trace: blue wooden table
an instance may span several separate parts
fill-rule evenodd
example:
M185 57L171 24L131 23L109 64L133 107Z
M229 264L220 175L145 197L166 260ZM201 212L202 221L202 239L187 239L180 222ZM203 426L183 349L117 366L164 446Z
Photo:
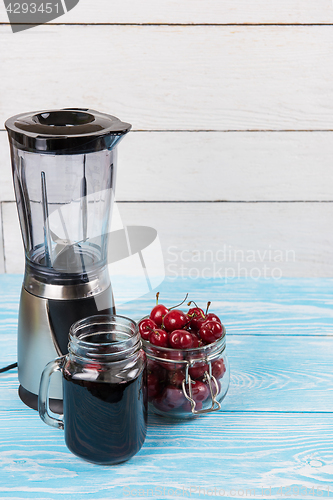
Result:
M187 293L202 306L208 299L213 302L212 309L220 315L227 329L227 347L231 370L230 388L221 411L189 421L172 421L156 416L150 416L147 438L142 450L128 462L117 466L105 467L89 464L72 455L65 446L62 431L45 426L36 412L25 407L18 397L17 369L0 375L0 499L96 499L155 498L159 500L178 498L266 498L305 499L333 497L333 279L229 280L227 284L219 280L182 280L164 282L160 288L162 302L171 307ZM0 367L16 361L16 329L21 276L0 275ZM147 296L121 306L117 312L139 319L154 305L154 292Z

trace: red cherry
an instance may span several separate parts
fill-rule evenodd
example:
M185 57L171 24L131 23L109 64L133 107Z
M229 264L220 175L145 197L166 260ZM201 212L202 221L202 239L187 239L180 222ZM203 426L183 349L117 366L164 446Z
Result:
M102 367L101 364L95 362L91 362L91 363L86 364L84 368L87 370L92 371L102 371Z
M172 409L165 400L163 396L163 393L152 400L152 403L155 408L163 412L168 412Z
M199 334L202 340L208 343L213 343L223 335L223 329L221 324L216 321L207 321L200 327Z
M184 331L184 333L182 333L180 341L182 350L183 349L188 349L193 347L194 339L193 340L193 335L189 332Z
M159 347L168 347L169 343L168 342L168 333L161 329L155 329L150 333L149 340L150 343Z
M196 379L196 380L200 379L204 377L205 372L209 372L209 368L208 364L196 363L195 364L195 365L189 368L189 373L192 379Z
M158 353L158 357L164 358L168 360L181 361L183 360L183 355L181 351L179 350L169 350L171 351L160 353L162 352ZM174 371L180 368L185 365L178 363L173 363L169 361L165 361L167 362L160 362L161 366L167 370L168 371Z
M216 314L212 313L208 313L205 317L205 321L215 321L220 323L221 325L221 321L220 319Z
M193 339L191 333L184 330L175 330L170 334L169 339L169 343L171 348L172 347L176 349L184 349L192 347L193 343Z
M154 399L153 403L155 404L157 401L157 405L161 407L162 405L166 409L161 411L169 411L175 408L179 408L181 405L185 403L186 399L182 390L172 386L173 385L168 385L164 390L160 396Z
M204 312L201 308L197 307L194 307L189 309L187 314L191 317L204 317Z
M158 362L148 359L147 361L148 373L150 373L154 374L157 378L162 387L164 384L167 380L167 370Z
M160 388L159 379L156 374L152 373L148 373L147 378L148 396L148 400L150 401L157 396L160 391Z
M148 371L150 371L154 372L160 367L159 363L153 360L148 358L147 361L147 365Z
M212 362L212 373L215 378L218 379L222 377L226 371L225 365L223 359L219 359Z
M191 387L192 391L192 397L196 402L200 402L205 401L208 397L210 393L209 389L206 384L200 381L197 380L193 382L192 383Z
M220 380L216 380L217 384L217 388L216 388L214 381L211 382L212 386L213 394L215 394L216 393L216 396L220 394L221 392L221 384ZM209 386L207 382L206 383L209 390ZM216 391L217 390L217 394Z
M139 328L139 332L141 336L144 340L149 340L149 338L150 334L153 329L156 329L156 325L154 321L149 318L148 318L140 321L138 326Z
M163 323L165 328L168 332L171 332L175 330L179 330L183 329L188 322L189 320L187 316L180 310L175 309L170 311L165 315L163 319Z
M190 401L186 401L182 406L182 408L184 411L191 412L191 408L192 409ZM200 402L196 402L195 409L196 411L201 410L203 406L202 402L198 401Z
M180 388L182 387L182 383L185 378L185 371L180 369L172 372L169 372L168 381L169 379L169 384L174 386Z
M168 309L163 305L161 304L157 304L152 310L150 314L150 318L159 328L162 324L163 318L168 312Z
M218 397L221 393L221 388L222 388L220 380L216 380L215 378L217 386L216 384L215 386L215 382L212 380L211 379L211 384L213 395L215 395L215 397ZM206 381L204 382L209 392L210 395L210 390L209 386L208 381Z
M205 318L205 316L203 310L197 307L189 309L189 310L187 314L191 319L190 324L191 329L196 332L197 331L198 331L201 325Z
M199 340L197 336L193 333L191 333L192 339L192 346L190 347L195 348L199 347Z
M177 349L179 349L181 348L180 341L183 330L174 330L174 331L170 333L169 339L169 343L170 347Z

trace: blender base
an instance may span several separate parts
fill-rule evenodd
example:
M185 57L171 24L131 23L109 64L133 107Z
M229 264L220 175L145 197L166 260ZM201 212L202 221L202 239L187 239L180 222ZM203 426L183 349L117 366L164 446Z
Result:
M18 391L19 396L23 403L34 410L38 411L38 396L30 392L25 389L20 385ZM51 411L57 414L63 414L63 401L58 399L49 399L49 406Z

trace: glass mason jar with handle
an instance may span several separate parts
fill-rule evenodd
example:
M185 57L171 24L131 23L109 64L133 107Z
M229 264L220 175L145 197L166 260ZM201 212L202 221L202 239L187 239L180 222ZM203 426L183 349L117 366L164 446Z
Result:
M68 354L49 363L42 373L39 395L39 411L41 419L49 425L64 429L66 445L74 454L93 463L109 465L126 461L138 452L142 446L146 435L147 415L146 357L142 348L140 336L135 322L125 317L114 315L97 315L76 322L70 329ZM49 407L48 392L51 374L56 371L62 371L64 402L63 415L51 414Z

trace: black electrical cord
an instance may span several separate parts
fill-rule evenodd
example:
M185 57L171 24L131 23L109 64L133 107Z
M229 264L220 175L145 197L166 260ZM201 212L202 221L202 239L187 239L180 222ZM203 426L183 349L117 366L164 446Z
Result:
M2 373L17 367L19 365L16 363L14 363L12 364L2 368L0 368L0 373Z

